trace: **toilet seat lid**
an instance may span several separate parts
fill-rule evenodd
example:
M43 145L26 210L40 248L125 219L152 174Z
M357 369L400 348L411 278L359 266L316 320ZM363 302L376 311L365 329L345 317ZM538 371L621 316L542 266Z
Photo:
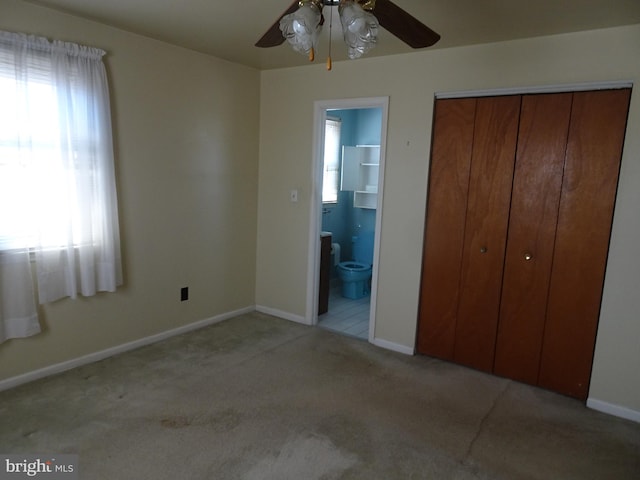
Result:
M346 261L348 262L343 262L339 263L339 266L346 269L353 270L365 270L370 268L370 266L363 263L351 261Z

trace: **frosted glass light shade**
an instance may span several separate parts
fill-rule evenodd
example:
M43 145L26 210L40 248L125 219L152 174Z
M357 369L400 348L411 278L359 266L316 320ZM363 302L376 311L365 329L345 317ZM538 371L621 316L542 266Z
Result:
M343 29L344 40L348 47L348 55L350 59L355 59L360 57L376 46L379 23L373 14L364 10L356 1L349 0L340 2L339 13Z
M312 1L302 2L302 4L296 11L283 17L280 22L280 29L287 40L292 46L295 51L304 54L308 54L317 42L320 30L321 12L316 3Z

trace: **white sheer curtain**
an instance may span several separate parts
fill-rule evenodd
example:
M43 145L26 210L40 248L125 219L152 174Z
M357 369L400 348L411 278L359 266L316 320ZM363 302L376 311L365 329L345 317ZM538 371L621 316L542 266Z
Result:
M0 251L0 343L8 339L31 336L40 332L40 326L38 319L34 297L31 267L29 261L29 252L25 249L18 249L11 251Z
M32 321L35 307L27 276L31 271L28 252L34 252L39 303L50 302L64 297L89 296L99 291L114 291L122 282L120 251L108 86L102 50L28 35L0 31L0 175L0 340L37 333ZM16 324L24 325L21 333Z

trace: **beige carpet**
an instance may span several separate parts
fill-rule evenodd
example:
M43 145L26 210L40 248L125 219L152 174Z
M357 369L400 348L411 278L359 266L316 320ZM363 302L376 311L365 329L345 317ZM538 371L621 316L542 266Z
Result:
M582 403L556 394L425 357L408 357L381 349L359 340L253 313L0 394L0 453L78 453L81 479L268 479L272 480L389 479L640 479L640 425L586 409Z

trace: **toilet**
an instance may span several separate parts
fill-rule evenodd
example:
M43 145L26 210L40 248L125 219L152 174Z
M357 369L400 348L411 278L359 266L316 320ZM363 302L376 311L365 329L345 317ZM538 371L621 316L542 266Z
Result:
M372 270L374 239L374 231L369 232L364 232L357 236L352 237L353 251L353 260L341 262L337 265L337 272L342 284L342 296L351 299L357 299L365 297L370 294L370 281L372 274Z

